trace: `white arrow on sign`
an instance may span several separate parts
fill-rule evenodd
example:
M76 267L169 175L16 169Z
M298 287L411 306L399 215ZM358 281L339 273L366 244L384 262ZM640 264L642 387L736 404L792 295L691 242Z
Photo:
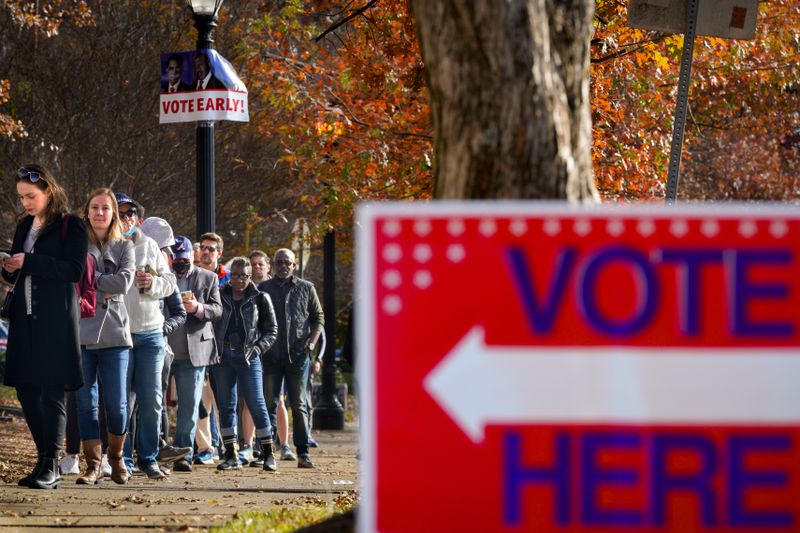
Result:
M701 348L486 346L482 327L474 327L426 378L423 386L473 442L483 441L485 427L491 425L547 424L726 425L800 425L800 350L792 348L705 349Z

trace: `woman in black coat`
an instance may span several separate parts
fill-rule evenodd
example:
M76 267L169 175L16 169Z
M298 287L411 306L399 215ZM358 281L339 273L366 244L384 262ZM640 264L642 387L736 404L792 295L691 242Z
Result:
M88 241L86 227L79 218L67 215L67 199L64 190L47 170L35 165L29 165L18 170L16 186L20 201L27 213L17 226L9 258L3 260L2 277L15 284L6 357L5 385L14 386L40 458L31 474L20 480L18 484L35 488L57 488L59 480L58 457L65 433L65 391L79 389L83 384L79 338L80 311L74 284L79 281L85 267Z

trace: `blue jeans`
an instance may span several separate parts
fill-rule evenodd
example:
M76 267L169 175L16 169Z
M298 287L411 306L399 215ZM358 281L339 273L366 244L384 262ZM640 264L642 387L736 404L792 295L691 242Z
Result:
M249 367L245 362L243 354L235 354L225 347L221 363L210 367L211 384L220 413L220 430L223 437L236 436L238 391L239 387L251 414L259 440L272 437L272 430L263 394L262 381L262 366L259 357L251 359Z
M95 350L82 349L82 357L84 384L75 394L80 437L82 441L100 439L98 380L102 383L102 393L105 406L106 426L109 432L119 436L125 433L128 415L127 408L127 377L130 349L126 347L114 347Z
M266 368L264 375L264 388L268 411L272 426L276 428L277 420L277 407L281 390L281 383L284 382L292 413L292 423L293 439L298 455L308 454L308 410L306 402L306 392L311 360L306 356L294 360L290 363L288 359L274 360L270 359L265 363Z
M160 441L160 425L162 405L162 395L161 380L163 363L165 355L164 338L161 329L132 334L133 342L127 376L129 395L128 412L132 417L135 408L137 416L135 442L139 466L155 463ZM130 436L126 441L125 450L126 462L130 467L133 463L132 458L131 440Z
M199 412L199 404L201 399L206 367L194 367L190 360L173 360L171 372L175 380L178 405L174 442L175 447L187 447L192 449L195 437ZM192 451L185 458L188 462L192 462Z

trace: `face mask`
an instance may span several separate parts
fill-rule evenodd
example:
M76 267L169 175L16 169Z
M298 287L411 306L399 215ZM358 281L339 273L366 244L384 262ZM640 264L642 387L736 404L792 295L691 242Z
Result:
M173 262L172 266L175 274L180 275L184 275L189 271L191 267L191 263L183 263Z
M123 237L127 238L131 236L135 231L136 230L136 226L134 226L128 231L123 233Z

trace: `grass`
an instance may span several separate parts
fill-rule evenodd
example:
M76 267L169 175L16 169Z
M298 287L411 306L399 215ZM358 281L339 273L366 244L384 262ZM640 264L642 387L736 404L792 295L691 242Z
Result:
M352 510L357 501L357 495L353 492L341 496L332 502L317 498L308 497L286 500L279 500L272 502L276 507L267 511L255 511L237 514L234 519L221 526L211 528L209 533L255 533L259 532L274 533L287 533L316 524L333 516Z

